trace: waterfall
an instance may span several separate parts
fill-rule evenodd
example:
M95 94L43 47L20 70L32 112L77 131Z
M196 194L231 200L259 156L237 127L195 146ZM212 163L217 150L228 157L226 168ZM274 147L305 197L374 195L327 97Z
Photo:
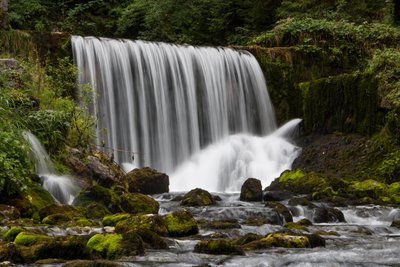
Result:
M63 204L71 204L73 201L75 195L79 192L80 188L76 185L74 183L72 178L68 176L60 176L56 174L55 170L50 158L45 149L41 143L36 137L36 136L29 132L24 132L23 135L26 140L30 143L31 147L32 156L34 159L36 172L41 179L42 180L43 188L50 192L51 195L59 202Z
M211 150L215 151L202 157L219 159L211 164L216 165L212 177L200 177L204 188L217 191L237 190L237 182L221 180L243 180L248 175L265 173L270 171L261 171L251 172L248 164L253 164L251 158L270 153L266 143L252 143L252 137L262 139L276 130L276 124L264 77L256 59L249 52L223 48L183 46L162 43L73 36L72 43L74 59L79 71L78 84L89 84L93 86L92 99L89 104L90 111L97 119L97 145L113 156L115 161L121 165L150 166L164 172L171 173L171 185L181 184L176 176L187 162L198 161L199 155ZM260 165L274 164L274 172L264 179L270 180L272 175L289 168L298 150L295 146L289 144L275 154L287 155L284 162L271 156L268 161L256 163ZM231 146L231 153L242 153L242 156L228 156L215 146L222 147ZM196 172L184 178L188 184L197 179ZM253 153L259 144L264 148L258 153ZM205 165L191 170L210 168ZM205 181L211 179L215 180L213 185ZM227 164L220 164L223 157ZM234 145L223 145L233 141ZM247 147L244 152L242 145ZM260 166L254 169L264 169ZM246 157L250 153L253 157Z

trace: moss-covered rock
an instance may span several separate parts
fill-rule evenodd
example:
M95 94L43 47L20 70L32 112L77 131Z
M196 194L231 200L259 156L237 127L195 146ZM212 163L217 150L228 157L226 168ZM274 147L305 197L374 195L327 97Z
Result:
M91 255L86 245L88 241L89 237L87 236L67 236L61 237L54 238L49 242L44 243L44 244L35 250L35 255L37 259L47 259L51 258L58 259L70 260L75 259L90 259Z
M9 203L17 208L20 212L22 217L26 218L30 218L42 208L56 202L49 192L44 189L38 184L33 183L27 186L29 187L20 195L7 199L7 203Z
M13 242L18 234L22 232L23 230L23 228L19 227L13 227L11 228L3 234L5 240L11 242Z
M305 218L302 219L296 222L298 224L302 226L311 226L313 225L311 221Z
M102 204L94 202L90 202L92 203L89 203L85 206L87 210L86 215L88 218L93 219L101 219L105 216L111 214L111 212Z
M150 197L146 195L138 193L126 193L121 196L121 206L124 211L128 213L137 214L137 213L152 214L157 214L159 209L159 204L157 201Z
M98 152L93 156L88 156L86 159L87 163L87 167L92 179L102 186L109 188L117 184L121 184L123 177L124 177L123 172L117 164L104 153Z
M316 231L313 233L319 236L323 235L332 236L340 236L340 234L338 232L334 231L327 231L323 230L320 230Z
M121 221L126 220L132 217L132 214L126 213L118 213L116 214L107 215L103 218L102 222L104 226L113 226L117 225L117 223Z
M135 169L125 175L129 186L129 192L147 194L159 194L169 192L169 177L165 174L157 171L148 167L144 167L146 168L141 168Z
M278 232L270 234L263 238L246 244L242 247L246 250L262 249L272 247L298 248L311 248L319 246L325 246L325 240L319 236L314 234L309 235L297 234L289 232Z
M218 255L244 255L244 251L241 248L230 241L226 240L209 240L207 241L201 241L197 243L194 249L194 252Z
M400 220L395 220L391 223L391 227L395 227L400 229Z
M186 194L183 197L182 202L181 200L181 205L186 206L206 206L213 205L216 203L214 199L211 194L207 191L199 188L197 188L190 191Z
M185 210L180 210L169 214L165 216L165 221L168 232L170 236L175 237L189 236L190 235L197 234L199 230L198 227L197 223L193 216L189 211Z
M124 235L116 233L108 234L97 234L91 237L87 243L87 248L93 253L97 253L104 258L110 259L114 259L123 255L135 255L142 254L144 251L143 242L139 235L132 231L128 231Z
M14 263L24 263L25 261L19 250L15 244L10 242L0 242L0 262L4 262L6 261Z
M79 193L79 194L74 200L73 205L88 207L94 203L97 203L102 205L112 212L121 212L122 210L121 205L120 207L121 202L120 198L113 190L97 185L91 187Z
M33 233L26 232L22 231L24 232L21 232L15 237L14 244L20 246L31 246L36 244L39 242L47 242L51 240L51 237L50 237L46 235Z
M378 199L386 195L388 190L388 186L386 184L370 179L363 181L354 181L350 186L351 191L354 193L357 198L369 197L373 199Z
M234 238L232 241L237 245L242 246L251 242L259 240L263 238L263 236L261 235L256 234L252 233L249 233L245 235L240 237Z
M302 225L295 222L288 222L283 225L285 228L299 230L304 231L308 231L306 227Z
M122 220L118 221L115 227L115 231L122 234L132 230L148 230L158 234L158 235L165 236L169 233L168 232L165 221L163 217L158 215L154 215L139 215L133 216L132 214L129 218Z
M282 218L283 218L285 222L292 222L293 220L292 214L291 213L289 209L284 205L278 202L267 202L265 205L265 206L273 209L278 213L279 213Z
M244 183L241 188L240 200L243 201L262 201L263 198L261 181L257 179L253 178L248 178Z
M316 173L311 172L309 173L304 172L301 170L298 169L290 171L284 171L279 178L278 183L285 189L293 192L299 194L311 194L316 191L321 191L327 187L327 183L326 178Z
M42 220L50 215L58 214L62 214L70 218L77 217L84 217L82 210L80 210L73 206L69 205L51 204L39 210L39 215L41 220Z

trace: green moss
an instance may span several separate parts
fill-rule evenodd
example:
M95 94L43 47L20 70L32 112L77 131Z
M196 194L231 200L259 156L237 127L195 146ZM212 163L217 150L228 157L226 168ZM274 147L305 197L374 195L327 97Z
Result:
M159 209L159 204L157 201L150 197L146 195L138 193L126 193L122 195L121 200L121 206L125 212L131 213L134 214L140 213L149 214L157 214Z
M87 243L87 248L88 246L89 250L98 252L101 255L109 259L114 259L118 256L122 255L123 251L122 244L122 239L123 239L121 234L97 234L92 237L91 237Z
M41 241L46 241L51 239L49 236L38 234L24 232L20 232L15 238L14 243L15 245L26 246L31 246Z
M321 235L325 235L336 236L340 236L340 234L339 233L335 231L330 231L320 230L318 231L317 231L313 234Z
M112 212L122 212L121 204L121 200L119 196L113 190L97 185L95 185L82 192L74 199L74 204L79 206L88 207L96 203L105 207ZM103 212L103 209L100 210Z
M105 216L102 221L102 222L104 226L114 226L119 222L125 220L126 220L132 217L132 215L127 213L117 213L119 214L114 214Z
M289 229L293 229L305 231L308 231L306 227L300 224L293 222L290 222L286 223L282 226L287 228Z
M309 241L307 237L305 236L299 236L281 233L273 233L275 234L270 234L266 237L260 240L271 246L276 247L297 248L305 248L310 247Z
M360 198L367 197L374 199L378 199L383 196L387 194L388 188L386 184L370 179L367 180L358 182L358 181L353 182L351 186L350 187L353 191L356 196Z
M162 236L166 236L168 232L163 217L156 215L140 215L132 216L132 215L128 218L120 221L116 223L115 230L118 233L123 233L127 232L131 230L147 230L152 231Z
M215 204L215 202L212 196L208 191L198 188L197 188L190 191L186 194L183 197L182 202L181 200L181 205L188 206L206 206Z
M43 224L56 225L65 223L69 222L72 218L67 215L63 214L53 214L44 218L42 221Z
M11 228L3 234L4 237L6 241L13 242L18 234L22 232L23 230L22 228L18 227L13 227Z
M188 211L184 210L180 210L169 214L165 216L165 221L168 232L170 236L177 237L186 236L196 234L198 233L198 226L196 221L193 217L193 215Z
M283 183L289 181L297 180L304 177L305 175L305 174L302 170L296 169L298 170L290 171L286 171L282 173L279 179L280 182Z

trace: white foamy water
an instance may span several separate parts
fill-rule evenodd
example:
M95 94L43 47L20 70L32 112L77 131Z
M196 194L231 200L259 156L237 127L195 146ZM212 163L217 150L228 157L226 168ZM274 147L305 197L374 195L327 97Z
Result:
M65 175L61 176L56 174L52 163L49 156L40 141L36 137L36 136L29 132L24 132L23 134L25 139L30 143L32 155L35 161L36 172L41 179L43 188L50 192L50 193L55 199L61 203L66 204L72 204L73 200L75 196L79 192L80 188L73 182L73 178Z

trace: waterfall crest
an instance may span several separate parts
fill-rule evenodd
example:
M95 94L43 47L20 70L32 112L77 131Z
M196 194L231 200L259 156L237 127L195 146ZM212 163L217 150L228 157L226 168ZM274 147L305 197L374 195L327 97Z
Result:
M276 123L262 71L257 61L250 53L226 48L199 47L103 38L72 36L72 44L74 59L79 71L78 84L91 84L93 88L92 100L89 106L91 112L97 119L97 145L104 147L107 153L113 154L114 160L122 166L133 164L137 166L150 166L164 172L171 173L177 172L183 163L209 147L237 135L241 136L239 143L244 143L243 135L247 138L266 136L276 130ZM225 191L232 187L232 182L221 182L210 190ZM245 168L235 171L237 174L228 179L234 179L251 174ZM291 161L290 162L279 166L290 167ZM232 151L237 151L240 147L236 145ZM228 164L237 166L238 162ZM230 162L238 158L233 156ZM136 156L132 163L132 155ZM186 177L189 181L194 178ZM237 191L236 182L234 187Z
M36 136L29 132L24 132L23 135L26 140L30 143L31 147L32 156L34 159L36 172L41 179L43 188L50 192L51 195L59 202L63 204L72 204L74 197L76 196L80 189L77 185L74 184L72 178L64 175L60 176L56 174L53 164L50 159L50 158L45 149L41 143Z

